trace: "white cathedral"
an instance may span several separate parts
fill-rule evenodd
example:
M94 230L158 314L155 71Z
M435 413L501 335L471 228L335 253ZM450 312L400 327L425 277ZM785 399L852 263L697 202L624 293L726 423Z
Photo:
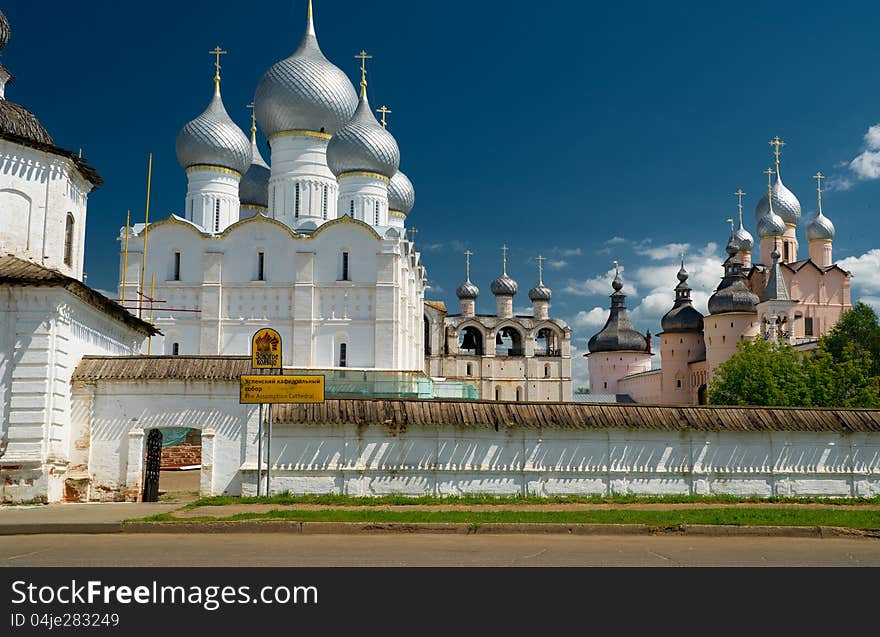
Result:
M214 93L205 111L182 128L176 142L177 157L189 180L183 213L123 230L119 290L120 297L144 305L137 290L151 290L153 323L163 333L150 344L152 354L187 355L247 355L253 332L270 325L283 336L284 366L300 368L344 367L415 371L424 369L423 304L427 278L420 254L406 235L405 222L415 200L412 182L399 170L400 154L395 138L375 116L367 98L366 53L361 53L360 97L345 73L324 57L316 37L310 1L305 33L297 50L265 72L256 89L250 140L228 115L221 97L218 47ZM256 141L257 123L272 149L269 166L261 156Z

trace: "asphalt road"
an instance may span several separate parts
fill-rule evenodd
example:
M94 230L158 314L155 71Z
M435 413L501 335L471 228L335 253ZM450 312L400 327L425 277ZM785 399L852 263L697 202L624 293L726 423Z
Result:
M132 534L104 535L29 535L0 537L0 566L386 566L831 566L880 566L880 540L864 539L766 538L720 538L669 536L478 535L474 536L422 535L376 535L362 536L271 534Z

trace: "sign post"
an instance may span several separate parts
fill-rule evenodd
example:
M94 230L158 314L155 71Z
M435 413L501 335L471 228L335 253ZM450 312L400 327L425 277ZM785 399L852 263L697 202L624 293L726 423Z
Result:
M259 404L257 496L262 495L262 479L263 463L262 442L263 434L267 433L266 446L266 480L265 495L270 496L271 466L271 445L274 404L292 404L323 403L325 396L325 377L321 375L308 375L284 376L282 365L282 342L280 334L271 328L266 328L258 331L253 335L251 352L252 368L256 370L273 370L266 374L246 375L240 376L240 404ZM263 422L264 412L267 416L267 423Z
M252 368L259 370L277 370L281 374L282 366L282 340L279 333L275 330L270 328L265 328L257 331L253 336L251 347ZM257 496L262 495L262 473L263 465L262 442L264 434L264 413L268 411L268 418L271 424L272 409L270 404L268 409L264 410L264 403L259 403L257 478ZM269 495L271 425L268 430L267 446L266 450L267 474L266 495Z

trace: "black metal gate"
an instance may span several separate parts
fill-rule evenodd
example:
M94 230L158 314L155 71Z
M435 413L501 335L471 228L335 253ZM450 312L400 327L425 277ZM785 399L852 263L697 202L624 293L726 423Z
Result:
M153 429L148 432L146 459L142 499L143 502L157 502L159 493L159 484L162 448L162 432L157 429Z

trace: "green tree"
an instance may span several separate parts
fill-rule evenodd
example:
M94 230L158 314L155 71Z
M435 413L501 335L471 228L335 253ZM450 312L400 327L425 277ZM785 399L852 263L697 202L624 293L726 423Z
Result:
M763 339L738 342L738 353L715 369L715 376L709 388L709 402L713 404L736 405L761 405L792 406L805 404L810 393L805 369L802 364L802 355L787 344L773 344Z
M860 353L867 354L870 360L870 376L880 376L880 326L877 315L871 307L859 301L852 309L846 312L827 335L820 340L820 347L831 355L835 363L841 363L852 359Z
M822 347L814 351L802 353L787 344L772 344L762 339L738 343L738 353L717 368L714 379L709 388L709 401L713 404L771 406L880 407L880 377L872 373L873 359L867 350L852 343L844 344L837 358Z

